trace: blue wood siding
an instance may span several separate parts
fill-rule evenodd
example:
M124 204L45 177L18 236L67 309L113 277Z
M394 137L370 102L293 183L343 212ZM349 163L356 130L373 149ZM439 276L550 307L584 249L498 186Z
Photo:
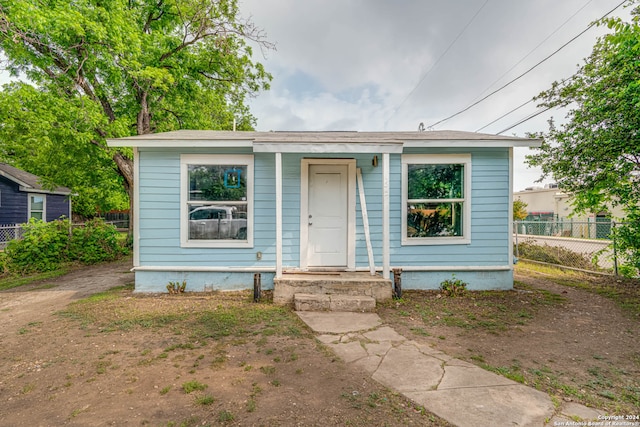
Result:
M19 186L15 183L3 177L0 177L0 224L10 224L23 223L27 221L28 210L27 199L27 194L19 190Z
M31 193L20 191L19 187L16 183L0 176L0 224L9 224L24 223L28 221L28 212L29 194L38 194L46 198L46 221L52 221L58 219L63 216L69 218L69 201L68 196L53 194L35 193Z
M254 248L180 248L180 153L225 154L248 154L252 151L208 150L192 150L188 151L170 150L145 150L141 149L139 153L140 169L140 234L139 249L141 266L203 266L226 267L275 266L275 181L274 156L270 154L254 154ZM257 252L262 252L262 260L257 260Z
M46 221L53 221L61 218L62 217L69 218L69 200L68 196L53 194L46 194Z
M139 252L141 266L189 266L275 268L275 159L273 153L254 153L254 246L250 248L180 248L180 154L252 154L251 149L161 149L139 148L140 193L139 202L140 209ZM435 287L445 278L451 277L446 267L483 266L509 266L511 262L511 250L509 244L509 148L484 148L472 150L453 149L405 150L409 154L471 154L472 169L470 196L471 210L471 242L467 244L437 245L401 245L401 223L405 210L402 204L401 154L390 155L390 201L391 265L413 267L443 267L441 271L425 281L425 273L409 272L403 274L403 286L423 288ZM283 154L283 267L298 267L300 262L300 181L301 160L309 155ZM382 260L382 166L373 167L371 163L373 154L332 156L338 158L355 158L363 177L373 251L376 265L380 268ZM512 280L512 271L454 273L459 277L476 277L479 288L497 288L505 288ZM356 190L356 268L367 268L368 261L359 195ZM179 273L139 272L136 277L157 280L159 276L178 279ZM208 273L191 274L191 278L206 285ZM229 288L241 286L229 277ZM237 273L243 284L248 278ZM256 259L259 251L262 255L261 260ZM223 273L209 273L218 277ZM166 286L168 279L160 285Z
M401 187L402 180L400 155L392 155L391 170L391 247L391 265L416 266L509 266L511 252L508 246L509 238L509 149L485 149L479 150L440 150L422 151L412 150L411 154L441 154L472 153L471 198L471 244L435 245L401 245L400 236L402 209L393 209L394 206L400 206L402 202Z

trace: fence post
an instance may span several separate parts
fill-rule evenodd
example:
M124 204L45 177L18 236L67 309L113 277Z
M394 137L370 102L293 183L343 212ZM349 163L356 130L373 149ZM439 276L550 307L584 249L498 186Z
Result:
M514 221L515 229L515 254L516 258L519 258L518 238L519 228L519 221L515 220L517 221Z
M617 255L616 234L617 234L615 229L616 227L616 222L612 220L612 228L613 230L611 234L612 235L613 247L613 253L614 271L614 275L618 277L618 268Z

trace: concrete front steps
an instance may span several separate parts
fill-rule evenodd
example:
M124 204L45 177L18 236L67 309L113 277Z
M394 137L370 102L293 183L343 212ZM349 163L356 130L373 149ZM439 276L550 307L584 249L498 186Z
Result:
M298 272L284 274L282 278L274 279L274 302L278 304L293 304L297 311L331 311L370 312L375 310L376 301L384 301L392 298L392 285L391 280L383 278L379 275L373 276L367 272L334 272L322 273Z
M376 301L373 297L368 296L346 295L336 295L316 294L296 293L294 296L294 306L296 311L329 311L352 312L371 312L375 311Z

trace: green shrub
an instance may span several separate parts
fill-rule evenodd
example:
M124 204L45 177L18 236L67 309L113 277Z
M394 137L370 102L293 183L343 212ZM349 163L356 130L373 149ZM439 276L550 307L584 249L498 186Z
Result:
M5 251L6 256L5 271L17 274L52 271L58 269L62 263L68 260L68 249L70 229L70 223L67 219L47 223L31 218L29 222L22 225L23 232L21 239L11 240L7 245Z
M447 296L451 296L453 297L458 296L462 296L466 291L467 283L460 279L456 279L453 275L452 278L444 280L440 285L440 289L443 294Z
M114 260L127 252L127 248L120 241L117 230L111 225L107 225L100 219L88 221L83 227L72 227L68 219L45 222L31 218L28 223L22 225L22 238L10 241L7 245L4 253L0 260L0 265L5 273L19 275L57 270L65 263L79 261L85 264Z
M74 228L72 233L70 245L70 256L72 260L77 260L85 264L92 264L105 261L109 261L117 259L125 250L118 240L119 233L114 226L105 223L102 219L97 218L86 222L84 226Z

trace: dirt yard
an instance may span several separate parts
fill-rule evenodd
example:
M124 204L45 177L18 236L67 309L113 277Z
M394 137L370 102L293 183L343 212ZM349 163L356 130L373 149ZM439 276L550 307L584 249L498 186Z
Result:
M291 311L266 302L253 304L248 293L226 293L143 296L132 294L130 259L80 270L55 279L0 292L0 424L15 426L84 426L129 425L170 426L227 425L252 426L394 426L399 425L444 426L448 424L368 378L363 372L354 372L319 344ZM621 414L630 414L640 406L640 320L632 309L624 311L610 299L553 282L554 277L519 269L517 291L499 293L481 292L458 298L439 297L434 292L405 292L404 299L382 305L377 312L398 332L550 393L554 399L570 399ZM637 298L637 287L622 283Z

